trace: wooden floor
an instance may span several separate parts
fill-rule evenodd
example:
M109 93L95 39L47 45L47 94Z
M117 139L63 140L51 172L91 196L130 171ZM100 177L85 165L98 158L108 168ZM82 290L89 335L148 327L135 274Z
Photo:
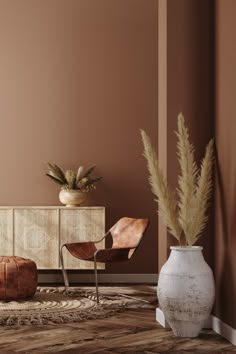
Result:
M106 319L94 320L90 320L78 323L33 326L9 327L0 327L0 354L42 354L46 353L71 354L87 354L91 353L96 354L134 353L138 354L144 353L148 354L155 353L183 354L192 353L232 353L236 352L236 347L231 344L210 330L203 330L197 339L176 338L170 330L164 329L155 321L155 312L156 304L150 304L140 303L141 308L133 308ZM156 288L148 286L132 286L134 287L102 288L102 292L107 293L122 291L122 293L148 300L153 300L156 296Z

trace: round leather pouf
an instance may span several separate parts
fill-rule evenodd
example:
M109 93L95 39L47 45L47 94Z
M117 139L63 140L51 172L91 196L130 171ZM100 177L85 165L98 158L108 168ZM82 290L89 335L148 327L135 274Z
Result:
M0 300L4 300L8 301L12 300L25 299L31 297L35 294L37 286L37 268L35 262L29 259L25 259L20 257L14 256L0 256Z

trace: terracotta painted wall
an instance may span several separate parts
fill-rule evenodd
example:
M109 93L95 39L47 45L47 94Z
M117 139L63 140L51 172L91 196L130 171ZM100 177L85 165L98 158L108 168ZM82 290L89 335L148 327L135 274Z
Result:
M167 0L167 59L167 149L168 179L174 188L177 183L177 176L179 169L176 154L176 137L174 132L177 128L177 116L180 111L184 114L186 123L189 129L190 139L193 143L195 147L195 157L199 163L205 152L205 147L209 140L213 137L214 131L214 0ZM214 259L213 207L210 213L210 219L202 237L198 243L204 246L204 254L209 264L213 267ZM173 243L172 236L168 243Z
M235 25L236 3L234 0L217 0L216 3L216 105L216 141L218 160L216 179L216 193L215 226L216 245L215 254L215 268L217 295L216 300L215 314L223 321L234 328L236 328L236 232L235 212L236 208L236 156L235 152L236 146L235 138L236 124L236 102L235 98L236 86L236 74L234 68L236 60L236 48L235 43L236 29Z
M44 161L53 161L65 168L75 168L80 164L88 166L96 162L98 174L104 177L89 202L90 205L105 205L107 209L107 227L111 226L118 218L125 215L150 218L151 224L141 250L129 265L124 264L107 268L107 272L130 273L157 273L157 217L153 200L147 180L147 173L138 128L146 129L157 147L157 129L158 125L157 108L157 0L92 0L46 0L0 0L0 167L0 205L59 205L58 196L59 188L44 175Z

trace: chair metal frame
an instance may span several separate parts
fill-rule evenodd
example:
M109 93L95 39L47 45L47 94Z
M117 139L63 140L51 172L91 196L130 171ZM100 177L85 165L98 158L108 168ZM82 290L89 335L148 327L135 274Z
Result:
M64 265L63 251L63 247L66 247L66 244L63 244L60 249L60 259L62 270L63 278L65 286L65 290L68 295L69 282L68 275ZM94 253L93 258L94 256L94 269L95 277L96 295L97 303L99 303L99 296L98 285L98 281L97 266L96 255L99 250L98 250ZM96 244L99 243L105 239L110 233L110 229L108 232L104 234L102 238L96 241L92 241Z
M76 258L87 261L85 260L92 261L93 259L94 267L95 282L96 292L96 299L98 304L99 302L98 277L97 266L97 255L101 252L111 251L112 250L116 252L114 253L120 253L121 257L120 261L121 260L129 260L138 247L143 237L143 235L149 223L148 219L146 219L147 223L145 228L138 241L137 244L130 247L119 247L121 248L116 247L107 249L97 249L91 257L87 259L83 259L78 257ZM63 248L68 246L66 245L68 244L63 244L60 248L60 257L61 267L65 288L66 293L68 294L69 282L67 271L66 272L65 265L63 255ZM111 235L113 239L113 243L115 241L111 232L112 228L110 228L103 236L102 238L96 241L92 241L93 245L99 243L104 240L107 236ZM130 251L132 251L131 255L129 256ZM141 220L139 219L134 219L137 220Z

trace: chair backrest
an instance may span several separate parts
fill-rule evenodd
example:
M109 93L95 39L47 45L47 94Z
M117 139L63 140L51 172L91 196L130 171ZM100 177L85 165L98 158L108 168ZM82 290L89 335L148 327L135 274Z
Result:
M109 230L113 240L112 248L133 248L134 250L130 252L129 259L133 253L140 243L140 242L149 223L149 219L142 219L123 217Z

